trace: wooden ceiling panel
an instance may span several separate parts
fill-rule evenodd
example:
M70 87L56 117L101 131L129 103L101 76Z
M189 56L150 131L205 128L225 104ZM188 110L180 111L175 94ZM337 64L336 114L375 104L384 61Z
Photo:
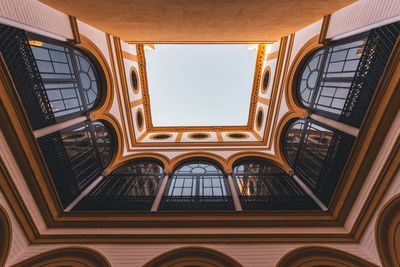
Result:
M199 43L237 42L252 43L275 41L281 37L293 33L331 13L355 1L353 0L223 0L218 1L214 0L148 0L144 1L136 0L40 0L43 2L69 15L74 16L83 21L106 32L119 37L128 42L147 43L188 43L192 42Z

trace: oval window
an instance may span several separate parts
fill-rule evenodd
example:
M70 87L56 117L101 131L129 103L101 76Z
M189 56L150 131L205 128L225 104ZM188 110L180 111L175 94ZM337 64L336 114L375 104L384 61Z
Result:
M266 91L267 91L270 79L270 71L269 67L265 70L264 74L262 88L262 93L266 93Z
M138 91L138 77L136 69L133 66L131 69L131 85L133 89L133 90L136 94Z
M247 134L239 133L231 133L227 135L228 137L236 139L240 139L247 138L248 136Z
M263 110L261 107L258 111L257 115L256 124L258 131L261 128L263 120L264 115Z
M137 125L140 132L143 128L143 118L142 111L140 109L136 112L138 113L136 115Z
M209 137L211 135L204 133L193 133L195 134L191 134L190 133L189 138L196 139L204 139Z
M173 136L170 134L157 134L150 137L152 138L150 139L159 140L167 139Z

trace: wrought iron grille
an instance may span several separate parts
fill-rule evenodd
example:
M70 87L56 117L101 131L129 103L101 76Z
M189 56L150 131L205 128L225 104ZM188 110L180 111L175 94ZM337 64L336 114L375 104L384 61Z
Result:
M380 79L389 59L397 39L399 38L400 32L400 22L396 22L373 30L370 33L366 42L360 62L356 72L347 98L341 115L340 120L348 124L358 127L361 125L364 115L367 110Z
M400 31L400 22L388 25L372 30L368 33L362 34L337 41L313 53L310 57L303 65L299 73L297 85L298 91L298 96L303 105L317 113L359 128L367 110L373 95L390 55Z
M106 161L102 158L103 152L99 150L97 144L99 143L96 138L95 131L92 122L88 121L71 127L62 131L54 133L50 135L39 138L38 141L40 148L52 177L53 182L57 190L60 200L64 207L71 203L91 182L99 176L105 167ZM107 151L113 151L114 143L109 130L100 122L93 122L96 124L98 131L106 132L109 138L102 141L103 149Z
M297 120L288 127L284 140L284 150L287 157L291 157L290 163L294 170L296 175L306 183L316 196L326 205L328 205L336 187L349 155L354 141L354 137L334 129L330 128L312 120ZM294 155L287 152L292 153L291 144L292 132L299 132L298 128L292 128L296 125L302 125L299 143Z
M58 194L59 198L61 202L64 207L68 206L81 192L75 179L75 175L60 133L57 132L52 134L42 137L38 139L38 143L40 147L47 166Z
M319 208L315 203L294 180L292 177L291 177L278 167L270 163L256 160L248 160L238 163L234 168L233 177L236 182L236 187L238 191L242 207L245 210L315 210Z
M91 134L89 122L76 125L71 128L61 131L61 135L64 146L67 152L68 158L71 164L72 170L74 174L74 177L79 189L82 190L88 186L92 181L100 175L103 169L95 147L93 138Z
M163 169L158 163L151 161L146 161L144 162L133 162L124 165L106 177L76 206L74 210L97 211L148 211L150 210L155 198L159 184L163 177Z
M174 173L168 182L167 189L160 205L160 210L217 210L232 209L234 208L226 178L222 171L219 168L212 164L204 162L193 162L180 166Z
M0 24L0 51L6 63L6 64L27 114L32 127L34 130L42 128L55 123L55 118L43 83L40 76L38 68L36 64L34 56L30 47L26 33L22 30Z

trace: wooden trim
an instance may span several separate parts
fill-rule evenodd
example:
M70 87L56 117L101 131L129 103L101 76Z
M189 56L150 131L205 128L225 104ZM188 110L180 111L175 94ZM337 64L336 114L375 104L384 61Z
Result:
M126 51L122 51L123 58L126 59L136 62L138 62L138 58L137 55L132 54Z
M326 38L329 26L330 19L331 15L330 14L325 16L324 15L321 30L319 36L318 43L321 44L325 44L329 43L330 40Z
M272 122L273 115L276 103L276 100L279 89L279 87L281 76L283 69L283 62L284 62L287 43L288 38L287 36L281 38L278 52L278 56L275 70L273 83L272 86L272 90L270 100L270 105L268 105L267 115L267 119L265 124L265 128L264 135L265 139L263 140L268 140L267 135L269 134L269 130L271 126Z
M279 50L278 50L271 52L267 54L266 61L268 61L273 60L278 58Z
M258 102L268 106L270 103L270 99L265 98L261 97L259 97L258 100Z
M182 138L183 132L178 132L175 142L180 142Z
M355 266L374 267L378 266L361 258L352 254L333 248L328 247L316 246L310 246L308 247L303 247L297 248L285 254L279 261L276 266L277 267L298 266L296 267L319 266Z
M152 132L161 132L165 131L170 132L203 131L219 131L217 130L226 131L242 131L251 130L253 126L255 117L260 81L262 73L262 68L264 60L265 54L265 44L259 44L256 58L254 76L252 88L252 93L250 101L250 107L249 111L248 122L246 126L230 126L208 127L195 126L189 127L178 127L174 126L164 127L157 127L153 126L151 113L150 106L150 101L148 89L147 73L146 69L145 54L143 44L136 44L137 53L139 68L142 92L143 101L145 109L146 125L147 131Z
M224 142L222 135L220 131L218 131L217 130L216 135L218 142Z
M127 40L129 41L125 41L129 44L135 45L137 44L141 45L150 44L198 44L272 44L276 42L276 40L262 40L232 41L221 40L217 41L193 41L177 40L173 41L157 40Z
M291 34L289 40L288 46L287 48L287 52L284 49L284 53L286 52L285 63L283 66L282 83L281 81L280 87L279 94L276 100L276 112L275 109L272 110L273 116L272 124L268 126L268 129L271 133L271 137L273 137L277 127L273 127L277 124L283 96L284 90L281 89L284 88L286 82L291 55L295 37L295 34ZM271 149L273 141L275 141L270 138L268 140L268 144L267 149ZM267 141L267 137L264 133L264 137ZM267 133L267 130L264 132Z
M261 141L262 140L262 136L256 131L253 131L252 133L258 141Z
M126 129L126 118L122 109L123 105L122 106L122 101L120 93L121 90L124 90L121 88L119 88L118 83L116 69L114 55L112 47L111 40L112 37L108 34L106 34L107 48L108 48L111 65L113 81L115 86L115 89L118 103L119 111L120 111L121 123L118 119L118 125L120 125L123 127L119 127L121 132L122 136L125 140L125 145L127 150L130 151L130 142L128 141L135 142L135 135L130 135L130 140L129 140L128 135ZM120 137L120 140L118 140L122 147L122 140ZM118 158L122 157L122 149L120 155Z
M76 44L80 44L81 42L79 30L76 17L69 15L69 20L73 37L73 39L69 41L74 45Z
M142 104L143 104L143 99L141 98L130 102L130 107L133 108Z

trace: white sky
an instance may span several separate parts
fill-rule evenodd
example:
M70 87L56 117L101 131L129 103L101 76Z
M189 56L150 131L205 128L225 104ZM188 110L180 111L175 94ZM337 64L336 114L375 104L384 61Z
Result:
M154 126L211 126L246 125L247 123L257 50L248 50L248 45L192 45L156 45L155 51L145 51L152 118Z

